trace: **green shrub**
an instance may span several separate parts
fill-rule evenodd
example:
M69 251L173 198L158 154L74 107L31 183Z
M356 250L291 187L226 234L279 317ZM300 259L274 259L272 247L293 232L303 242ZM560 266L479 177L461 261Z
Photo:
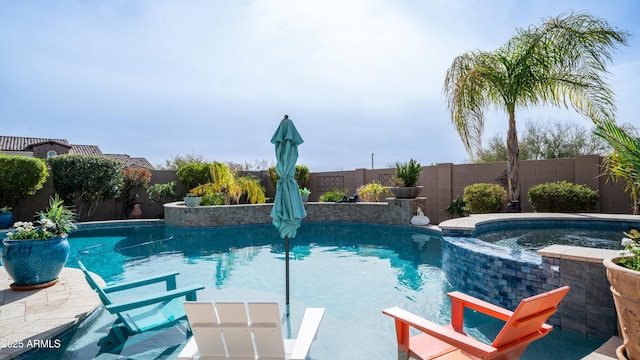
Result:
M279 177L276 171L275 167L269 167L268 170L269 177L271 185L274 190L275 191L278 179L279 179Z
M599 193L583 185L579 185L564 181L545 183L531 187L528 192L528 198L535 212L589 212L594 211L599 199Z
M127 214L133 207L133 205L139 202L140 194L141 190L146 190L149 186L151 178L151 173L149 169L132 167L123 170L124 179L124 183L122 191L122 195Z
M67 202L74 202L79 220L91 216L96 209L99 202L119 197L124 184L124 176L122 163L113 159L98 156L71 154L52 157L47 160L53 177L53 184L55 191Z
M310 172L308 167L304 165L296 165L296 172L294 177L297 183L299 188L305 188L307 185L310 176Z
M507 194L505 189L499 185L487 183L478 183L464 187L463 200L465 204L465 210L469 213L476 214L500 212L504 209L507 199Z
M220 193L208 193L204 195L203 194L200 204L202 206L221 205L225 205L226 198L224 194Z
M15 207L17 201L29 195L32 195L42 188L49 174L44 160L36 158L30 158L19 156L14 156L0 155L0 202L4 203L8 203L10 207Z
M459 196L455 196L457 197L447 206L445 210L449 217L450 218L452 218L468 216L468 213L466 209L466 205L464 201Z
M348 190L344 189L335 189L327 192L322 195L319 200L321 202L334 202L342 200L346 195Z
M294 176L299 188L301 189L306 187L310 176L310 172L308 167L304 165L296 165L296 172ZM276 189L277 181L279 180L279 176L276 171L276 167L270 167L268 170L270 181L274 190Z
M205 163L189 163L179 168L177 172L177 176L181 183L185 186L187 190L190 190L200 185L201 185L213 182L212 173L212 165Z
M175 181L172 181L168 183L162 183L154 184L148 187L147 191L148 195L150 201L157 204L163 204L168 202L175 201L179 199L178 195L176 194L177 184Z
M375 202L379 201L380 196L385 194L390 195L388 187L376 182L373 182L368 184L360 186L356 191L361 201L368 202Z

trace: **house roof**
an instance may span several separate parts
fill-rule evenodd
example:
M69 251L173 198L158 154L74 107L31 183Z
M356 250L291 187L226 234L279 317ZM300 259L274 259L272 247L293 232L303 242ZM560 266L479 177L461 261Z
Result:
M104 155L98 146L94 145L72 145L70 152L72 154L92 155L97 156L104 156Z
M0 151L30 151L36 146L51 143L58 144L69 148L69 154L76 154L102 156L118 160L122 162L125 167L138 167L150 169L154 169L154 166L149 163L146 158L140 157L131 157L125 154L103 154L98 145L79 145L71 144L65 139L36 138L28 137L4 136L0 136Z
M150 164L145 158L137 157L131 157L125 154L104 154L103 156L111 158L119 161L123 163L127 167L137 167L141 168L154 169L153 165Z
M133 157L135 158L130 158L136 162L131 166L137 166L143 168L151 169L155 169L155 168L146 158L142 157Z
M47 143L57 143L65 146L70 147L70 146L67 140L63 139L36 138L26 137L4 136L0 136L0 150L5 151L25 151L29 150L32 146Z

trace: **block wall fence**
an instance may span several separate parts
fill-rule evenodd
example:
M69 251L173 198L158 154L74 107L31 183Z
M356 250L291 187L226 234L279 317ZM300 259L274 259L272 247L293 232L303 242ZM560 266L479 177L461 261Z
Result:
M521 202L522 212L532 212L533 210L527 199L527 193L530 187L542 183L564 180L586 186L599 192L600 196L597 212L631 214L631 197L624 192L624 184L611 182L601 173L602 159L599 155L562 159L520 161ZM425 186L419 196L427 198L427 209L422 209L435 225L448 218L445 209L457 196L462 197L464 187L476 183L501 183L501 178L505 177L506 161L496 163L468 164L453 165L449 163L424 166L420 176L419 185ZM326 191L337 188L346 188L351 195L359 186L375 181L389 186L395 169L358 169L351 171L343 171L312 173L307 187L311 190L310 201L316 201Z
M631 214L631 201L629 195L624 192L624 183L614 183L601 173L602 157L595 155L561 159L521 161L520 168L521 196L521 205L523 213L534 211L527 199L527 192L530 187L542 183L564 180L586 186L600 193L600 201L596 212ZM506 162L475 164L455 164L448 163L424 166L418 184L424 187L420 196L426 198L426 208L422 209L435 225L448 218L445 210L448 204L458 196L462 197L464 187L476 183L501 183L505 176ZM349 194L354 194L359 186L375 181L387 185L391 185L391 178L395 172L395 168L375 169L366 169L362 168L348 171L311 172L307 186L312 192L308 201L317 201L323 193L335 189L346 189ZM53 192L52 181L50 177L45 187L36 194L18 202L14 215L17 220L27 221L33 219L33 214L45 208L49 197ZM110 200L100 204L93 216L85 220L126 219L129 215L120 200ZM143 218L157 218L162 216L163 212L162 204L155 204L149 201L144 191L140 198ZM151 184L177 181L176 171L162 170L152 170ZM268 171L250 172L259 178L266 189L267 197L273 197L275 192L269 180ZM179 183L178 191L183 193L187 190Z

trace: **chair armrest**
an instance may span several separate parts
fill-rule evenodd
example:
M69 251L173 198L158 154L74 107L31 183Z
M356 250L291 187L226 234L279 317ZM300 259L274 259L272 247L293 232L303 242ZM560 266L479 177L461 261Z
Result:
M458 300L462 302L463 306L473 310L479 311L487 315L497 318L501 320L506 321L512 316L513 312L485 301L479 299L456 291L457 292L451 292L447 294L453 301Z
M295 343L291 354L290 359L298 359L302 360L306 359L313 341L315 340L319 326L325 312L325 308L307 308L304 315L300 329L297 335Z
M169 272L142 279L126 282L120 283L115 285L107 286L101 289L106 293L115 292L119 291L126 290L137 287L161 282L167 282L167 290L172 290L176 289L176 277L180 272Z
M400 322L423 332L435 338L481 358L487 358L490 354L495 353L498 349L470 337L446 327L441 326L407 311L396 307L383 310L383 313L394 318L396 322Z
M195 358L196 354L198 354L198 348L194 337L192 336L190 339L183 348L178 355L177 359L180 360L191 360Z
M105 306L105 309L112 313L117 313L142 307L185 296L190 301L196 301L196 291L203 289L205 287L199 284L194 284L189 286L163 293L146 296L126 301Z

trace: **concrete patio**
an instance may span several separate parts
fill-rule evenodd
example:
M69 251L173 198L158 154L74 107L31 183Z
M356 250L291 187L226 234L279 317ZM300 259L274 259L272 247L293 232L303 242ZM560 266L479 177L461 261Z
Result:
M61 341L60 336L70 329L84 320L100 307L101 303L97 295L88 285L80 269L64 268L61 273L58 283L45 289L24 291L12 291L9 286L12 281L6 271L2 268L0 275L0 360L11 359L32 350L36 349L59 348Z

